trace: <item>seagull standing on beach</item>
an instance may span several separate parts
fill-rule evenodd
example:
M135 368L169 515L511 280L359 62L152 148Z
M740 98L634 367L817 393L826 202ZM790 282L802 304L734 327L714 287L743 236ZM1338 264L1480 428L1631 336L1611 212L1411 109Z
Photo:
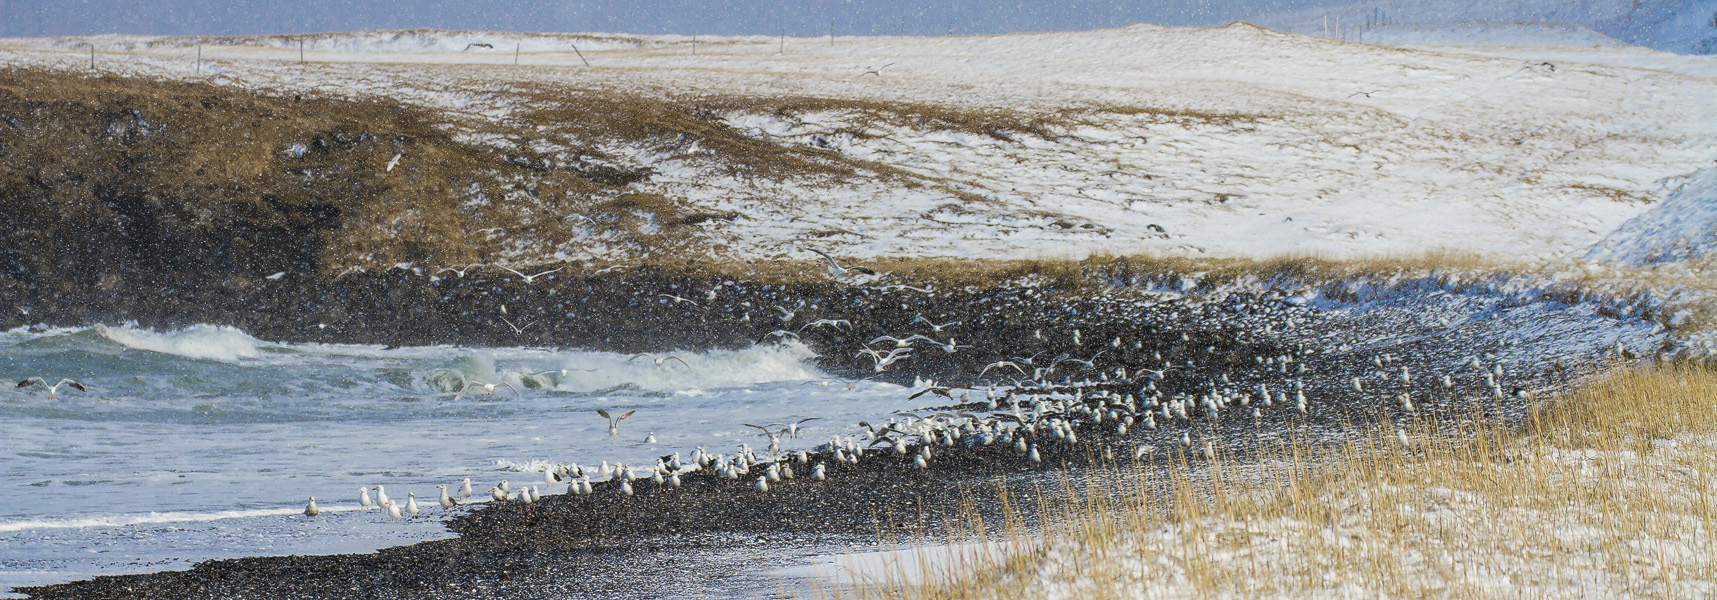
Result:
M444 511L449 510L455 506L456 506L456 501L448 494L446 484L441 484L436 487L440 490L440 495L439 502Z
M361 492L359 500L360 508L365 509L369 508L373 503L369 495L369 488L361 486L360 491Z
M314 497L310 497L309 502L304 511L304 514L308 517L314 517L320 514L320 510L317 505Z
M459 492L459 497L467 499L473 497L474 493L470 478L463 478Z

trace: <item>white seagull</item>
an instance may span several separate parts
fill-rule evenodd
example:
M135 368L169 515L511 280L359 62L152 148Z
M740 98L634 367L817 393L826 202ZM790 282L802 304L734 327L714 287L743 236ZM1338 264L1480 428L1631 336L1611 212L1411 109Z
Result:
M532 275L528 275L506 266L498 265L501 268L518 275L527 284L532 284L536 278L551 274L561 270L565 267L561 267L547 271L540 272Z
M392 157L386 166L386 172L391 172L396 166L399 162L403 156L403 153L396 153L396 155Z
M517 388L506 382L494 383L487 383L473 382L465 385L455 396L452 400L457 401L470 391L476 388L482 388L488 395L493 396L499 387L504 386L515 393L518 398L522 401L522 395Z
M943 328L959 324L961 321L952 321L941 324L937 324L920 314L913 320L913 323L922 322L931 327L933 332L940 332Z
M911 356L911 347L903 348L897 347L886 355L874 349L866 348L857 353L856 356L870 355L876 363L874 367L876 372L882 372L889 366L901 359L906 358Z
M819 250L813 249L808 250L821 256L827 260L829 264L829 273L836 278L844 278L848 277L850 273L861 273L867 275L877 275L876 271L860 266L855 266L847 268L843 268L832 256Z
M304 511L304 514L308 517L316 517L321 511L317 505L314 497L310 497L309 502Z
M609 420L608 434L612 437L618 436L618 423L631 417L636 411L636 409L630 410L616 417L610 415L605 409L597 409L596 412L603 417Z
M63 378L56 383L49 385L42 377L29 377L19 382L15 388L25 388L34 385L40 385L48 389L51 400L57 398L57 389L63 385L68 385L76 390L87 392L87 388L78 382L67 378Z
M643 357L652 359L655 365L664 367L667 360L673 360L681 362L681 364L689 368L689 364L678 356L671 355L659 356L648 353L640 353L632 356L627 362L629 363L638 358Z

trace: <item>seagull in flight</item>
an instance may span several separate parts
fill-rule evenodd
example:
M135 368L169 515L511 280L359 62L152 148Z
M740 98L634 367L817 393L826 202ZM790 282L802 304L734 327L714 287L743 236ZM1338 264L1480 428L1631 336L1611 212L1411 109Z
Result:
M29 387L33 385L39 385L48 389L51 400L57 398L57 389L63 385L69 385L71 388L88 393L87 388L78 382L68 378L64 378L55 383L50 386L42 377L29 377L19 382L15 387L20 389Z
M855 356L869 355L876 361L874 369L878 372L882 372L889 366L895 362L903 358L907 358L911 356L912 349L909 347L902 348L898 346L886 355L874 349L866 348L857 353Z
M980 373L978 377L980 380L990 370L995 368L1008 367L1014 368L1022 375L1028 374L1020 364L1010 361L997 361L986 366Z
M673 355L659 356L648 353L641 353L632 356L627 362L629 363L641 357L651 358L656 366L665 366L666 361L671 359L679 362L683 365L689 368L689 364L678 356Z
M535 323L527 322L525 325L521 326L515 324L505 317L501 317L504 322L515 331L515 334L522 334L523 331Z
M837 278L844 278L855 272L867 275L877 275L876 271L860 266L855 266L848 268L843 268L833 257L826 253L810 247L808 250L821 256L829 262L829 271L831 275Z
M845 327L850 330L852 326L849 320L843 319L821 319L809 323L803 326L798 330L801 332L808 328L824 326L828 326L838 328Z
M800 339L798 335L794 332L780 329L777 329L765 335L764 340L775 338L779 341L784 340L788 337L790 337L796 340Z
M518 275L527 285L533 283L536 278L551 274L561 270L565 267L560 267L547 271L540 272L532 275L527 275L510 267L500 266L503 269Z
M875 75L880 76L880 72L884 69L895 64L895 62L891 62L879 67L862 72L860 76L869 75Z
M908 397L908 400L915 399L927 393L932 393L943 397L953 401L950 391L956 389L966 389L955 386L947 387L929 387L923 390L917 392Z
M952 321L941 324L937 324L920 314L913 320L913 323L922 322L930 326L933 332L941 332L943 328L959 324L961 321Z
M635 408L619 415L618 417L612 416L605 409L597 409L596 412L609 421L608 433L612 437L618 436L618 423L631 417L636 412Z
M671 294L659 293L658 296L668 298L678 302L689 304L693 306L699 305L694 301L686 298Z
M469 392L474 389L480 388L491 396L495 395L498 388L503 386L514 392L517 397L522 401L522 395L517 388L506 382L494 383L471 382L465 385L455 396L453 400L457 401Z
M397 153L389 161L386 166L386 172L391 172L396 166L399 162L403 156L403 153Z
M467 265L461 269L451 268L453 267L444 268L436 272L438 274L453 271L459 278L463 278L467 272L474 268L481 267L486 265L479 263Z

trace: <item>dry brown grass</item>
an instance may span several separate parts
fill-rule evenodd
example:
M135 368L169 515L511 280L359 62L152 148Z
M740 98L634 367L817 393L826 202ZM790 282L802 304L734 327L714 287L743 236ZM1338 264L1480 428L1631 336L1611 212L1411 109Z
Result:
M1042 495L1037 519L1030 523L1011 510L998 529L983 530L974 514L952 529L959 541L986 541L949 554L911 553L868 586L822 586L822 596L904 598L1372 597L1514 598L1519 597L1710 597L1717 589L1717 503L1713 503L1717 451L1717 372L1685 365L1620 371L1546 404L1529 423L1516 430L1456 419L1413 425L1407 448L1385 427L1330 449L1299 441L1278 443L1246 456L1221 456L1207 463L1176 453L1087 482L1064 479L1060 489Z

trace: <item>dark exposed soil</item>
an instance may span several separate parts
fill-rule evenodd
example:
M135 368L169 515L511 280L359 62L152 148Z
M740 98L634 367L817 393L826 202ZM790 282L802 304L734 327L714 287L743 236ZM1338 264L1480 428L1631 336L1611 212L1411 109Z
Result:
M627 352L740 347L797 337L818 354L820 367L843 376L909 383L923 376L947 385L950 407L986 413L985 393L957 387L1001 383L1019 394L1045 386L1084 399L1254 390L1261 383L1279 391L1296 381L1317 398L1318 408L1302 416L1279 404L1252 416L1245 405L1117 435L1111 425L1086 425L1077 444L1033 437L1044 457L1034 465L1004 445L938 447L928 470L878 447L855 466L834 467L825 483L799 478L758 494L749 479L728 482L700 473L672 491L642 481L630 498L603 482L591 496L552 496L533 506L501 504L469 511L447 523L460 537L359 555L273 557L210 561L188 571L120 576L18 590L39 598L492 598L684 596L684 579L720 578L744 567L731 561L697 558L740 547L767 549L831 538L860 539L897 528L935 526L1001 480L1027 493L1047 468L1083 469L1107 450L1125 460L1138 442L1172 447L1183 432L1224 436L1239 445L1263 430L1299 427L1337 430L1354 421L1400 418L1386 398L1410 391L1427 414L1448 408L1479 384L1471 376L1445 390L1428 377L1392 385L1368 361L1393 353L1391 364L1429 373L1498 344L1492 340L1430 333L1391 345L1351 351L1329 342L1327 316L1272 292L1188 301L1160 300L1122 282L1045 278L966 285L953 276L838 282L814 270L791 277L735 277L732 264L706 270L636 267L605 270L572 262L530 283L497 267L474 267L461 274L404 268L331 275L329 257L365 251L347 231L420 191L381 177L381 164L400 149L437 156L445 171L418 176L419 185L462 189L476 168L508 170L506 157L456 147L405 108L396 105L232 94L204 99L192 84L157 89L140 82L49 78L37 73L4 72L0 77L0 202L9 223L0 237L0 329L127 322L163 330L195 324L232 325L266 341L560 347ZM449 247L474 217L449 210L448 223L426 224L409 239L387 241L388 256L422 264L484 256L485 247ZM911 358L883 371L862 349L888 350L905 331L955 346L951 353L919 340ZM1540 388L1562 384L1567 373L1545 365L1515 365L1510 387ZM631 175L591 171L563 174L567 186L625 187ZM198 140L221 127L249 130L267 143L227 147ZM319 140L289 162L278 153L286 141ZM204 113L200 126L156 118L180 110ZM1347 393L1353 377L1379 381L1367 393ZM304 159L324 175L304 184ZM698 264L700 256L673 256L674 264ZM171 177L172 169L191 169L196 178ZM798 268L759 264L758 272Z
M1300 342L1324 323L1320 311L1289 303L1277 295L1235 296L1200 305L1158 300L1125 290L1095 295L1062 291L1048 286L1000 286L979 290L920 290L811 281L781 285L626 269L595 275L556 273L527 285L516 276L477 272L437 280L405 271L352 274L333 282L284 278L246 287L124 288L101 294L30 298L29 322L68 325L131 320L156 328L201 323L235 325L265 340L573 347L625 351L747 346L772 339L771 331L791 331L819 354L824 368L856 378L871 376L908 383L921 376L954 386L973 385L992 361L1036 358L1028 369L1045 368L1063 355L1069 358L1027 383L1017 370L990 370L981 381L1027 390L1138 395L1153 386L1167 395L1205 393L1218 384L1240 390L1298 380L1319 399L1319 409L1302 416L1279 404L1251 418L1244 409L1226 411L1118 436L1107 426L1084 425L1077 445L1034 436L1044 462L1032 465L1006 445L937 447L930 469L914 469L911 457L874 449L858 465L831 468L828 482L811 482L808 465L798 465L800 477L758 494L749 477L726 482L704 472L687 477L683 489L668 490L640 480L635 497L620 496L615 482L601 482L590 496L552 496L535 505L502 504L474 510L448 522L461 537L358 555L211 560L189 571L123 576L19 590L40 598L525 597L621 597L676 595L673 579L652 576L663 563L730 546L733 535L754 535L760 550L831 535L859 539L898 527L931 527L960 513L962 499L985 499L1001 475L1025 495L1048 467L1083 468L1107 450L1127 463L1134 443L1148 442L1172 449L1181 431L1246 443L1261 430L1303 428L1337 430L1352 422L1392 418L1386 401L1341 392L1352 378L1375 370L1365 362L1383 352L1341 352ZM879 373L861 352L877 336L913 331L943 339L957 330L962 335L953 354L920 342L914 359ZM1463 390L1441 390L1427 378L1375 392L1378 397L1411 390L1427 413L1439 410L1476 384L1463 381ZM1455 345L1485 342L1431 338L1387 348L1418 368L1427 368ZM950 389L952 407L986 413L982 392ZM1514 376L1535 386L1560 381L1558 373L1539 369ZM22 312L0 316L0 327L22 325ZM921 315L938 324L958 321L941 333L916 319ZM1166 362L1174 365L1158 379L1142 375ZM696 565L713 572L733 566L724 563ZM809 325L825 318L849 324ZM822 452L811 463L833 461Z

